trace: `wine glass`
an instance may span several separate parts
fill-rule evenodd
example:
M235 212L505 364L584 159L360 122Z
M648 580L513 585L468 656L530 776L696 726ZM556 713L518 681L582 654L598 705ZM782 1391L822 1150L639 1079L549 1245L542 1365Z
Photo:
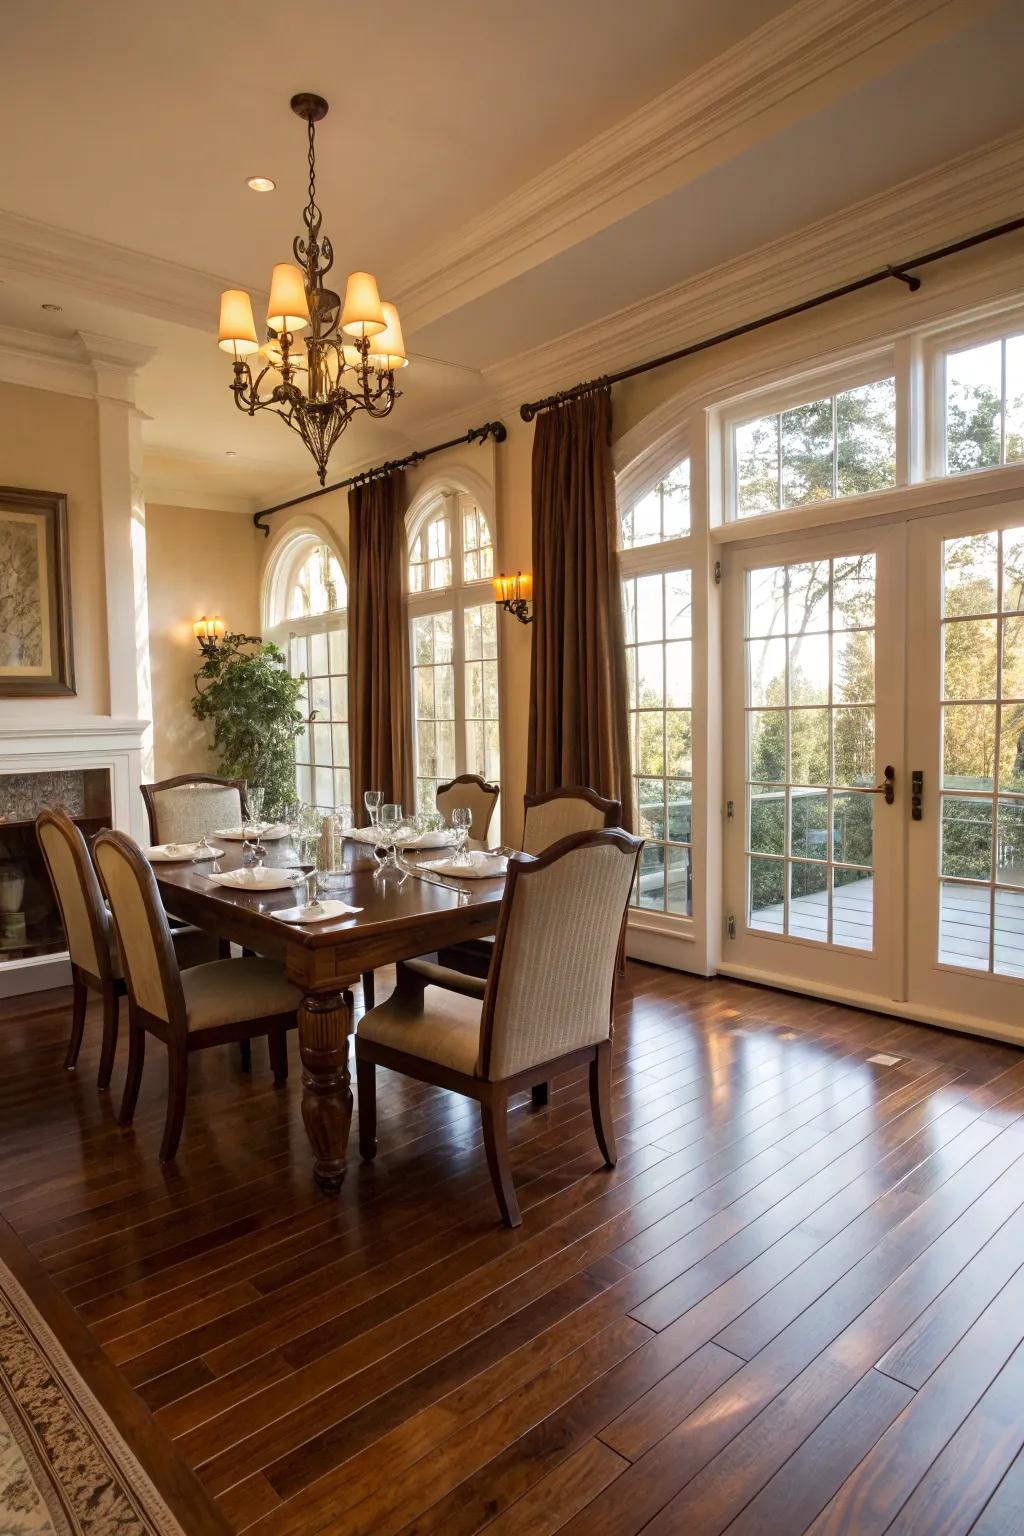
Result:
M371 827L377 824L383 797L381 790L371 790L364 792L364 803L370 818Z
M457 847L453 862L459 865L467 865L470 861L466 852L466 847L472 822L472 810L468 807L456 807L452 810L451 819L452 826L457 835Z
M375 846L375 855L382 867L396 865L395 843L398 831L403 821L403 807L395 802L381 805L378 815L377 824L379 832L379 846L385 850L384 858L380 858Z

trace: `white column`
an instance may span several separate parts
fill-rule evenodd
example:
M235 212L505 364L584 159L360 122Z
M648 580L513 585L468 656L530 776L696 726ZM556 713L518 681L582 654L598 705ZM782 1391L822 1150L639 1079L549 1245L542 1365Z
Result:
M142 777L149 780L153 775L153 745L146 562L145 506L142 488L141 431L142 413L135 407L135 374L153 355L154 348L88 332L77 333L92 366L96 385L100 486L105 570L110 706L111 716L145 722L142 744Z

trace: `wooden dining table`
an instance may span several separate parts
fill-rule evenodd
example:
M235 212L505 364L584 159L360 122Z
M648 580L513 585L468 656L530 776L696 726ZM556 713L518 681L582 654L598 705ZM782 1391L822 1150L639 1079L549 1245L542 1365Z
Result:
M313 1177L323 1192L337 1193L344 1178L352 1110L348 1041L353 1029L353 984L364 972L496 931L504 878L426 878L399 868L379 869L371 850L365 844L346 840L343 866L332 879L329 896L361 909L357 914L304 925L276 915L305 900L305 887L251 893L211 882L210 874L242 867L242 845L227 842L222 857L211 863L154 863L152 867L167 913L264 956L282 959L288 977L304 994L298 1011L298 1033L303 1085L302 1114L313 1155ZM296 866L297 861L290 840L266 841L264 863L268 867ZM407 854L402 861L413 870L439 854Z

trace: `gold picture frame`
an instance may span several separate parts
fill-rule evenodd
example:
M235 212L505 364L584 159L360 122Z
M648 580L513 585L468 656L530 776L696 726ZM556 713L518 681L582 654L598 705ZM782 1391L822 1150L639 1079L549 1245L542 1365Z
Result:
M75 695L66 495L0 486L0 697L41 697Z

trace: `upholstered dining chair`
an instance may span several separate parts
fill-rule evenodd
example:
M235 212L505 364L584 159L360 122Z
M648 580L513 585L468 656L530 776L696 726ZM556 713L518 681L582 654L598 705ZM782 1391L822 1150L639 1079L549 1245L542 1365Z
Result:
M102 1090L109 1086L118 1038L119 1003L126 990L115 933L85 838L76 823L62 809L46 808L36 817L36 833L65 930L72 973L72 1029L64 1061L66 1071L76 1067L84 1033L87 1000L90 989L100 995L103 1006L103 1033L97 1083ZM174 931L174 941L179 963L196 964L215 957L217 940L187 925Z
M509 1095L576 1065L588 1065L591 1109L598 1143L608 1167L617 1160L610 1111L612 1011L618 947L642 841L620 830L601 829L564 838L537 857L517 853L510 859L491 968L486 982L418 959L399 965L396 992L360 1020L356 1037L360 1152L369 1161L376 1153L376 1067L380 1065L478 1100L488 1166L503 1220L511 1227L521 1222L508 1153L507 1108Z
M160 1156L162 1163L173 1159L179 1143L186 1106L189 1055L210 1046L267 1035L275 1084L287 1080L287 1030L296 1025L301 992L287 978L279 962L256 957L215 961L181 971L177 965L169 927L153 873L137 844L122 832L99 832L94 843L96 864L110 904L124 966L129 1003L130 1051L119 1121L124 1127L132 1122L143 1071L147 1033L154 1035L167 1046L169 1069L168 1103Z
M449 821L453 810L459 807L468 807L472 813L471 837L486 845L491 820L500 792L499 786L488 782L476 774L461 774L451 781L439 784L435 796L436 809Z
M524 795L523 851L536 856L561 838L579 832L618 826L621 819L621 803L617 800L603 797L585 786L567 786L532 795ZM494 940L490 937L468 940L439 952L438 963L474 976L486 978L493 954Z
M220 829L238 827L249 813L244 780L192 772L141 786L149 822L150 839L153 844L195 841Z

